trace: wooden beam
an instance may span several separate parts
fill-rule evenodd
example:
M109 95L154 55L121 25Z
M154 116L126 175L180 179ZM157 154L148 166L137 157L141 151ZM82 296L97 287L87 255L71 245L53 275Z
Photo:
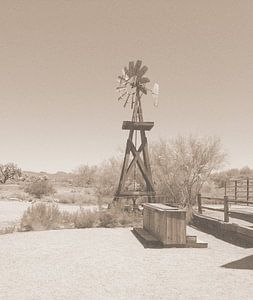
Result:
M150 175L147 169L142 161L142 160L138 159L140 160L137 160L137 164L140 170L147 185L148 186L150 186L153 191L154 189L152 180L149 175ZM135 147L133 146L135 145L132 145L131 150L132 154L135 156L137 155L137 151Z
M126 179L126 175L128 164L130 153L131 146L133 135L133 131L132 129L129 133L129 136L126 144L126 148L125 153L124 160L121 172L121 174L118 187L116 194L124 187Z
M127 172L125 173L129 174L131 171L134 165L137 161L139 159L141 159L140 155L143 150L143 149L145 145L146 144L141 144L137 151L137 154L136 154L128 167ZM132 143L132 147L134 147L135 149L135 147Z
M135 196L155 196L155 192L153 191L122 191L116 196L119 197L125 197L130 196L128 197Z
M122 128L124 130L144 130L149 131L153 128L154 124L154 122L141 122L127 121L123 121Z

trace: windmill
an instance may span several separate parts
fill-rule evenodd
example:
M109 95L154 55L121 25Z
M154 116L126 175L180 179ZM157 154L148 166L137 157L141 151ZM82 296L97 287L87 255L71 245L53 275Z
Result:
M117 201L122 198L132 198L134 203L137 196L148 196L148 201L151 202L155 192L152 176L149 158L146 131L150 131L154 127L154 122L144 122L143 117L142 105L141 101L143 95L147 95L150 91L154 99L154 105L158 106L158 99L159 87L156 82L152 90L145 85L150 82L149 78L145 77L144 76L148 69L146 65L142 66L142 60L137 60L135 64L134 61L130 61L128 67L125 67L122 71L122 75L118 77L119 87L118 85L117 90L120 94L118 98L119 101L123 101L123 105L125 108L129 104L133 112L131 121L123 121L122 130L129 130L129 133L126 145L124 160L117 190L114 197L114 201ZM145 184L144 191L136 190L136 173L137 167ZM126 183L129 177L134 172L134 186L131 191L126 187ZM137 146L137 140L138 136L140 137L139 146Z

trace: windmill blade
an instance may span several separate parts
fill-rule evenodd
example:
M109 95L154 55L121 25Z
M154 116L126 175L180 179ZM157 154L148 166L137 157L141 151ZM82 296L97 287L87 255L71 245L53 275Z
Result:
M118 76L117 81L121 84L123 80L124 80L122 76Z
M130 95L129 93L124 104L124 106L125 108L127 104L130 97Z
M129 78L129 75L127 67L124 67L125 76L128 76Z
M138 78L140 78L147 72L148 68L147 66L143 66L137 73Z
M146 95L147 95L147 91L145 87L141 86L139 86L140 91L144 93Z
M125 76L127 77L119 76L118 77L120 84L126 84L128 80L127 75Z
M119 102L122 98L123 100L123 98L127 93L128 92L124 92L119 98L118 96L118 100Z
M134 61L130 61L129 64L129 68L128 73L129 71L129 77L135 76L134 75L134 70L135 72L134 65Z
M122 90L126 90L126 87L124 86L118 86L120 87L116 87L117 92L122 92Z
M150 82L149 78L145 77L143 77L139 79L139 81L142 85L143 84Z
M137 60L137 61L134 68L134 70L135 68L134 73L137 74L141 66L142 62L141 60Z

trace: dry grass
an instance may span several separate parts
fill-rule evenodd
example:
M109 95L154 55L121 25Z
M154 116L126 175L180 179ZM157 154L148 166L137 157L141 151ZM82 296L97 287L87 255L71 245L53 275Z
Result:
M109 228L116 227L128 227L133 226L140 225L142 221L142 216L139 212L133 213L123 212L119 210L113 209L105 211L99 211L101 212L83 210L82 208L76 212L61 212L56 204L37 203L28 208L24 213L20 223L20 231L43 230L57 229L70 228L80 228L103 227Z
M16 226L10 226L0 229L0 235L13 233L14 232L16 231Z
M65 204L90 205L101 205L108 204L112 201L112 197L104 197L99 200L96 194L96 189L92 187L78 187L66 186L57 184L53 186L56 192L54 195L46 196L45 195L41 197L40 201L47 202L53 202ZM39 200L35 196L28 194L30 193L25 192L26 188L26 184L22 182L18 184L8 184L0 185L0 200L31 202L35 202Z
M86 204L97 204L97 198L96 196L84 193L80 193L72 192L74 193L69 192L71 193L59 193L54 196L55 201L59 203L68 204L79 204L77 205Z
M43 203L37 203L27 208L27 209L24 213L20 223L20 230L23 231L36 230L40 230L57 229L61 224L62 218L61 213L57 205L50 205Z
M99 213L95 211L88 211L81 208L80 209L80 210L76 212L62 212L62 218L63 222L65 225L68 224L68 227L75 228L89 228L94 227L97 225L98 215Z

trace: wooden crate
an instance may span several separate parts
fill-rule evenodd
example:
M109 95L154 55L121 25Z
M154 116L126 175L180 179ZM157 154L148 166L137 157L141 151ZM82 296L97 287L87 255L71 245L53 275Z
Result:
M184 210L168 206L163 204L157 203L150 203L144 205L143 221L143 228L149 232L165 245L182 245L186 244L186 211Z

